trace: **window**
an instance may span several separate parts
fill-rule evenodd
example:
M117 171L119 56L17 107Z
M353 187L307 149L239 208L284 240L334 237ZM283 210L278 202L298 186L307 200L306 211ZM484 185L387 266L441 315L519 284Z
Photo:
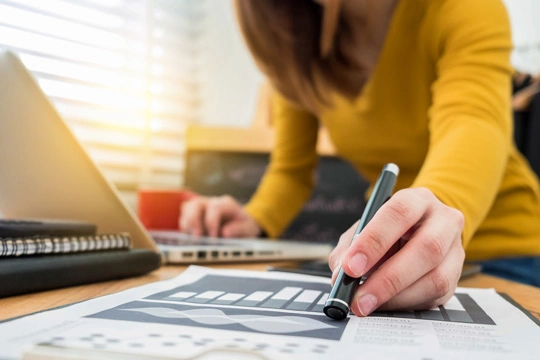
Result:
M35 76L41 86L97 164L133 206L137 187L180 187L183 176L184 132L187 124L197 120L199 108L195 57L195 40L198 35L201 13L199 0L22 0L10 1L0 0L0 48L14 51Z

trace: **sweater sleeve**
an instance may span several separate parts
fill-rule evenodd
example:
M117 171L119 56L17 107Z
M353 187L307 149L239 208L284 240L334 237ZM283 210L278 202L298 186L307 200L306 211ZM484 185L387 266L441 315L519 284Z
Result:
M318 121L316 117L294 106L275 92L272 97L272 105L273 123L275 134L275 142L270 159L270 163L255 193L246 205L245 209L267 233L269 237L276 237L285 230L288 225L300 211L304 203L308 200L314 185L314 171L317 164L316 146L318 130Z
M419 174L413 185L427 187L444 203L461 211L465 218L462 243L466 246L492 206L501 183L512 143L512 125L510 105L511 95L511 67L510 63L511 37L508 17L503 4L498 0L446 1L440 10L433 32L432 53L435 59L437 80L432 87L432 105L429 111L430 144L427 156Z

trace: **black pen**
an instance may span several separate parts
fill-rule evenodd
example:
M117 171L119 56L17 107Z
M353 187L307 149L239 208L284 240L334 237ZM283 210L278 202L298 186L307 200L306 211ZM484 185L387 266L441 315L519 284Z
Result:
M333 287L329 295L323 310L326 315L331 318L337 320L342 320L346 318L350 311L350 303L360 283L364 281L373 269L359 279L351 277L344 273L341 267ZM353 236L351 242L356 238L379 209L391 196L396 182L399 171L399 167L393 163L389 163L384 166L375 184L374 188Z

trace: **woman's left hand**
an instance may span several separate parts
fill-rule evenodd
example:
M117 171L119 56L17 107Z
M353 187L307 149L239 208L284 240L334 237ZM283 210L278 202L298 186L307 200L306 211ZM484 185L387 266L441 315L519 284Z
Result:
M346 274L358 279L365 274L384 257L391 254L391 249L398 249L372 273L355 294L351 304L351 309L357 316L366 316L376 309L397 309L408 310L433 308L448 301L453 294L460 276L465 255L461 239L464 222L463 216L461 212L442 203L427 188L410 188L396 192L379 210L351 244L351 240L357 224L348 229L340 238L339 243L330 255L329 264L334 273L332 279L333 284L341 265Z

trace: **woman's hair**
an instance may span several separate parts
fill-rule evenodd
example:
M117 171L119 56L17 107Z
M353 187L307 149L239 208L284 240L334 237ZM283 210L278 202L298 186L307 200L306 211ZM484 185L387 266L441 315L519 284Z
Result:
M318 113L322 106L331 105L330 96L334 91L349 98L357 96L365 80L365 69L357 58L351 55L355 51L345 51L344 46L340 46L340 39L347 35L348 30L340 17L339 0L331 0L322 5L312 0L236 0L237 17L245 40L259 68L269 79L272 86L290 101L311 112Z

